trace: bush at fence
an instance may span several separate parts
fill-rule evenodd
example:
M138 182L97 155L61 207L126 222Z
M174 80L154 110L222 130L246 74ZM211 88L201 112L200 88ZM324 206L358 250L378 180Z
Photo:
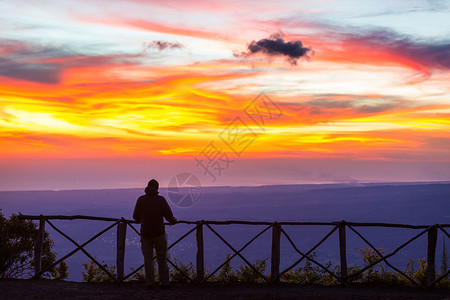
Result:
M18 215L12 214L9 219L4 217L0 208L0 278L28 278L32 276L34 265L34 253L35 239L39 230L34 222L29 220L20 219ZM44 231L42 250L41 263L42 269L46 269L54 263L56 256L52 249L54 243L50 238L48 232ZM45 278L62 279L68 279L68 266L63 260L58 267L53 267L41 276Z

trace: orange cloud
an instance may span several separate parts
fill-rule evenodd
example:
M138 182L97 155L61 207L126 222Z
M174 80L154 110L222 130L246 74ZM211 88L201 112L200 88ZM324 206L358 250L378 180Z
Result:
M241 116L258 135L258 139L246 150L245 155L252 158L277 157L325 157L386 160L397 159L425 159L429 156L445 160L449 159L442 147L448 144L445 134L449 130L448 114L442 113L450 107L444 104L429 104L418 96L410 99L405 96L374 94L305 93L272 95L283 112L281 117L269 120L263 131L245 115L243 108L257 95L248 93L244 87L261 84L256 80L264 73L261 69L244 67L239 60L219 60L186 65L164 66L149 66L142 63L140 54L129 55L81 55L48 48L38 58L30 45L9 42L0 48L8 59L6 63L14 72L4 72L0 87L1 104L0 113L0 146L3 158L24 157L62 157L66 158L114 156L123 157L143 156L156 157L190 157L197 154L211 141L217 141L223 149L227 149L218 136L236 116ZM317 43L305 41L318 51L314 59L337 62L355 62L369 64L399 64L426 73L431 65L423 61L414 61L411 56L403 56L393 48L373 47L364 40L347 39L337 43ZM151 28L210 39L209 34L188 30L180 31L160 25L146 24ZM289 74L281 65L273 64L280 74ZM18 48L27 50L19 55L14 50ZM32 67L30 73L24 74L29 63Z

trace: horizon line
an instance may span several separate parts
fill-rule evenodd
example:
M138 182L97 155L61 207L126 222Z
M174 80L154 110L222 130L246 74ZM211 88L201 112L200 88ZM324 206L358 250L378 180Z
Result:
M297 183L275 184L265 184L243 185L205 185L200 188L244 188L249 187L249 188L281 186L296 186L319 185L345 185L351 187L363 187L363 185L372 184L382 185L393 184L403 185L408 184L450 184L450 180L430 180L428 181L370 181L362 182L364 181L346 182L331 182L309 183ZM43 192L76 191L93 191L116 190L123 190L142 189L146 187L123 187L121 188L91 188L69 189L41 189L19 190L0 190L0 192ZM166 186L160 186L159 190L166 190L170 187ZM186 187L179 187L182 188L188 188Z

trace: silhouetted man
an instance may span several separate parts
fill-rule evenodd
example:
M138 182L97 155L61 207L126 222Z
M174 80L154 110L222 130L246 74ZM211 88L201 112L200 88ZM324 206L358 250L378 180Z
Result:
M167 236L165 232L164 221L164 217L173 226L177 221L164 197L160 196L158 190L159 184L155 179L151 179L145 189L145 195L139 197L133 213L133 217L136 222L141 224L141 248L143 253L146 278L146 287L151 288L155 285L153 255L153 248L155 248L158 265L159 276L159 280L161 284L161 289L167 287L169 283L169 272L167 262Z

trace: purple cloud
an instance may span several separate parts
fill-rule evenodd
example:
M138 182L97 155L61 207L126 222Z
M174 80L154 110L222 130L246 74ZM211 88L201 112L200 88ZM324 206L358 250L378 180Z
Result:
M160 51L167 49L177 49L185 47L180 43L178 42L172 43L174 42L170 42L157 40L148 43L144 43L144 48L147 49L156 49Z
M281 32L273 34L268 38L259 40L260 41L252 41L249 45L248 43L247 52L243 52L239 54L235 54L238 58L239 56L248 57L258 53L268 56L273 57L285 57L288 62L292 65L296 65L298 60L303 57L309 59L309 53L313 54L313 50L309 47L304 47L302 42L300 40L288 41L284 41L284 34Z
M0 53L3 55L0 58L0 76L32 82L47 84L59 84L63 71L67 68L87 66L117 65L140 63L135 61L140 55L121 54L105 55L93 55L95 56L84 55L61 48L31 44L21 42L12 40L0 40Z
M450 40L427 40L419 39L406 35L402 35L393 31L383 30L374 30L369 32L360 34L350 33L344 34L343 38L346 40L351 42L362 43L374 49L384 50L397 56L406 58L427 68L450 70Z

